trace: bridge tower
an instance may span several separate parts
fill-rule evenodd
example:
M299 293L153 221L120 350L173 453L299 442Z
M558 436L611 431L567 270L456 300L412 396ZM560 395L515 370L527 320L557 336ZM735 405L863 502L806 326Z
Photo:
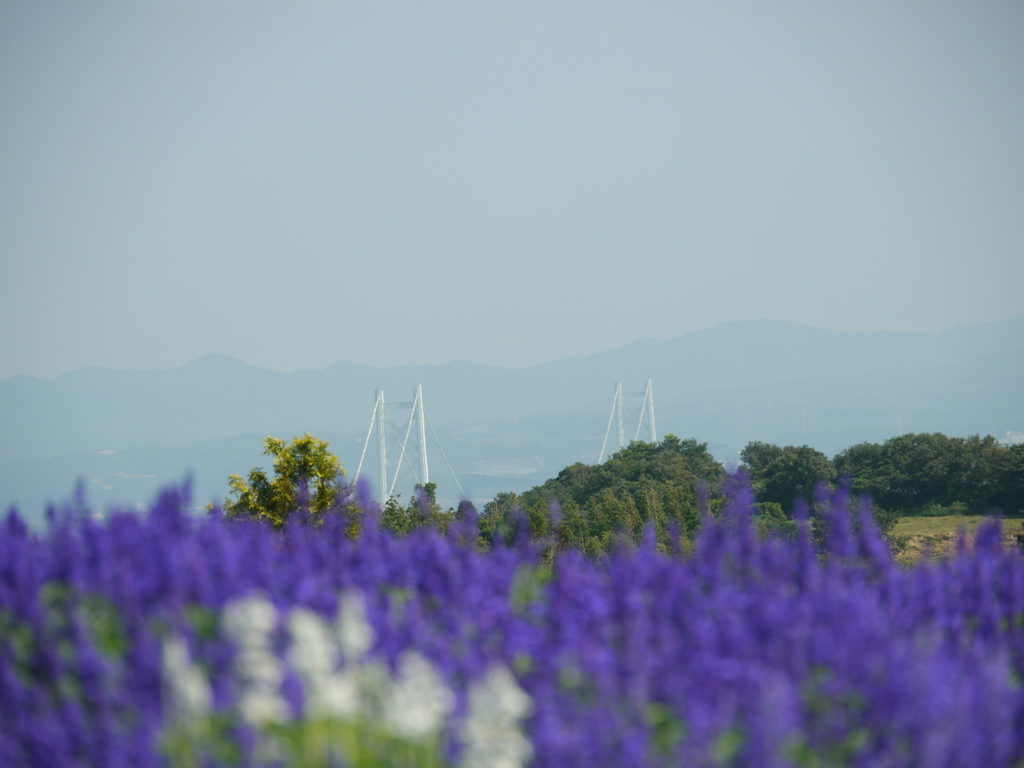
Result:
M426 433L429 428L460 492L462 490L424 409L422 386L418 384L413 391L413 401L386 403L383 389L375 389L375 404L370 426L355 477L360 475L371 437L375 431L377 444L377 467L379 502L383 505L394 493L404 466L411 474L416 484L425 485L430 482ZM410 410L410 416L401 429L391 417L389 411ZM392 443L389 439L389 432L395 439L398 455L394 462L389 454ZM415 428L415 445L411 444L410 439ZM415 466L411 456L415 452Z
M617 425L618 446L620 450L628 445L626 428L630 414L627 413L626 399L634 399L643 398L640 408L635 431L630 440L639 440L645 424L647 428L644 437L653 443L657 443L657 437L652 384L652 380L648 378L644 392L623 392L621 383L616 383L611 412L598 463L603 463L613 422Z

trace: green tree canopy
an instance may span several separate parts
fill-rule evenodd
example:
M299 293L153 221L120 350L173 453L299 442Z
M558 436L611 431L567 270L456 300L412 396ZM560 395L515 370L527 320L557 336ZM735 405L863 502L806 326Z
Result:
M750 473L752 487L760 502L770 502L780 506L791 516L795 498L812 499L815 489L820 482L825 481L831 484L837 477L836 469L825 454L809 446L787 446L783 447L761 442L751 442L740 452L743 465Z
M997 508L1007 515L1015 514L1024 515L1024 443L1010 446L998 446L986 453L980 464L980 489L978 495L983 497L986 509Z
M758 441L751 441L741 452L741 459L745 468L750 472L752 478L763 473L771 463L780 458L784 452L783 448L774 444Z
M653 524L660 546L668 547L673 527L686 538L699 528L701 515L698 489L702 482L707 484L712 505L718 504L723 468L707 450L707 445L692 439L682 440L670 433L658 444L635 441L599 465L574 464L565 468L554 478L518 496L511 494L501 494L485 506L480 528L486 537L516 526L509 518L514 507L519 508L534 539L557 535L556 548L573 546L590 555L597 555L609 550L620 535L638 542L648 523ZM560 519L551 519L550 501L556 501L560 508Z
M756 524L762 535L772 532L784 536L796 536L798 531L792 519L794 503L798 498L813 502L817 487L824 481L832 490L839 475L835 466L825 454L809 446L780 446L759 442L751 442L741 453L744 468L750 473L751 484L758 500ZM891 534L898 518L894 513L872 504L872 513L876 523L892 545L897 543ZM810 511L812 534L817 541L825 538L830 524L812 504ZM865 491L854 484L855 496L849 500L849 510L855 510L859 501L857 495ZM868 446L858 446L857 451L870 452ZM856 527L859 523L855 515L852 524Z
M302 437L294 437L289 445L279 438L266 437L264 454L273 457L274 479L269 478L262 469L252 468L247 481L239 475L232 475L228 478L232 496L225 503L225 511L229 516L254 518L269 521L277 528L282 527L289 516L304 503L312 515L319 515L332 506L337 498L345 472L337 457L328 450L330 443L307 434Z
M388 497L381 514L380 523L381 527L397 535L405 535L420 528L433 527L445 534L454 520L460 519L466 508L462 504L458 510L451 508L443 510L436 498L436 483L416 484L407 505L403 506L399 495Z
M984 513L996 507L1011 515L1024 507L1024 446L1001 447L992 436L949 437L941 433L919 433L893 437L881 444L863 443L847 448L834 458L838 473L852 476L854 492L869 493L880 506L904 515L953 511Z

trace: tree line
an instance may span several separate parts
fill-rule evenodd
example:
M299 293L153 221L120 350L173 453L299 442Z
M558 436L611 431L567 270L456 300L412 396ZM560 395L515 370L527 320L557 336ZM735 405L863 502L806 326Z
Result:
M692 538L700 526L702 515L717 514L723 502L722 481L726 475L724 467L707 450L707 444L691 439L682 440L670 434L657 444L635 441L598 465L573 464L561 470L557 476L522 494L504 493L485 505L480 522L481 535L490 540L507 535L509 531L526 524L530 538L550 540L556 551L572 547L592 556L607 553L622 540L639 541L650 525L662 549L670 547L675 541Z
M811 498L817 483L824 480L834 484L839 478L849 477L855 494L869 494L877 506L899 516L958 514L981 514L996 510L1012 516L1024 511L1024 445L1003 446L991 436L949 437L940 432L898 435L882 443L861 443L845 449L830 460L823 453L807 446L780 446L759 442L750 442L741 453L742 464L749 472L759 501L777 503L789 512L796 497Z
M379 512L379 526L399 536L426 526L448 531L451 526L468 523L481 549L525 539L544 543L552 553L572 548L597 557L626 542L638 542L650 530L661 549L686 546L707 516L716 516L725 502L724 484L748 481L755 496L756 522L761 534L796 535L795 500L808 499L810 522L815 535L825 535L813 501L819 490L833 491L843 481L849 486L852 504L870 496L875 521L887 535L901 516L976 513L1000 510L1008 514L1024 513L1024 445L1003 446L990 436L961 438L932 433L902 435L880 443L860 443L830 458L810 446L781 446L754 440L743 449L737 475L746 475L745 480L728 474L703 443L669 434L659 444L635 441L600 465L570 464L556 476L524 493L500 493L479 512L467 501L446 510L437 503L434 483L416 487L407 502L392 496ZM351 514L353 535L358 531L361 506L355 503L354 488L344 482L344 470L325 442L308 435L288 443L267 437L265 453L274 457L274 478L255 468L246 480L235 474L229 480L233 495L223 505L227 516L263 519L280 529L297 513L313 524L326 513Z

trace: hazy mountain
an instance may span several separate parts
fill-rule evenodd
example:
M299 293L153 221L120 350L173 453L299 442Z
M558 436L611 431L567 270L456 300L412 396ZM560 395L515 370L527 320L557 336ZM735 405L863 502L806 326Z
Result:
M146 502L158 486L195 469L197 501L224 495L226 475L260 465L263 435L285 436L310 432L330 440L346 467L355 471L370 422L376 386L384 389L389 402L411 400L412 387L422 383L427 414L465 490L476 498L531 486L575 460L596 461L607 425L614 383L621 380L626 390L642 390L645 379L653 379L659 430L708 441L721 459L734 455L750 439L814 445L829 453L863 440L879 441L900 432L995 433L1023 430L1024 319L964 326L941 333L839 333L774 321L727 323L669 340L643 339L603 353L514 370L465 363L380 369L342 362L321 371L273 372L221 355L208 355L173 370L82 369L48 381L22 376L0 381L0 503L16 501L31 514L41 509L44 500L68 497L75 477L84 477L92 497L102 501ZM459 494L440 456L431 456L432 473L449 499Z

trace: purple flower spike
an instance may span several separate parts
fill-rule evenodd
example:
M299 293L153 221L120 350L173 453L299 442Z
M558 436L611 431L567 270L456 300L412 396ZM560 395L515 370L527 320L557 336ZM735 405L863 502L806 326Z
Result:
M816 489L816 505L820 510L828 531L826 542L826 548L829 553L840 558L849 558L855 554L855 545L850 517L849 505L850 501L849 488L841 486L834 494L830 494L828 484L822 481Z
M875 521L872 502L870 496L864 495L858 500L858 520L859 530L857 555L881 570L891 567L893 562L892 556Z
M45 534L31 535L16 515L5 517L0 535L0 765L155 765L167 761L160 748L172 722L167 710L166 648L185 649L195 672L210 679L203 700L223 742L196 758L200 765L234 754L242 765L256 763L266 742L260 724L246 725L253 685L287 703L281 728L297 728L316 687L311 670L344 680L347 660L297 654L286 619L255 652L230 634L229 606L261 594L278 617L305 616L328 650L355 626L338 606L341 595L362 595L365 603L360 662L384 688L366 691L366 710L387 701L392 713L407 710L386 681L427 663L453 697L442 729L453 765L468 753L484 760L488 734L505 722L481 716L488 708L520 713L506 753L543 767L713 765L922 765L1015 767L1024 753L1024 641L1024 557L1002 549L997 524L980 529L975 547L955 557L910 568L893 566L865 497L852 504L848 486L818 494L810 521L806 504L795 506L799 537L757 539L750 521L750 487L735 477L720 518L713 518L704 489L704 526L682 556L662 554L649 532L637 547L620 547L598 561L571 550L542 565L521 510L487 553L471 528L473 512L463 505L446 538L427 527L397 539L373 525L374 506L362 481L344 498L359 509L361 533L354 541L344 515L325 515L318 526L291 525L279 532L259 523L186 515L181 491L163 493L148 517L118 512L99 524L65 507ZM486 684L497 668L506 684Z

